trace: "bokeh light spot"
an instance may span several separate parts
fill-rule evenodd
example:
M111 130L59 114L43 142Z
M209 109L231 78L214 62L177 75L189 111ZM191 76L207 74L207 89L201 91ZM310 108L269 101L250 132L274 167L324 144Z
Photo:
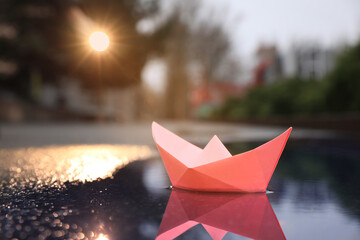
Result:
M109 240L109 239L106 235L102 234L100 234L96 240Z
M110 43L109 37L104 32L98 31L93 33L92 33L89 38L89 42L91 47L95 50L101 52L99 51L103 51L107 49Z

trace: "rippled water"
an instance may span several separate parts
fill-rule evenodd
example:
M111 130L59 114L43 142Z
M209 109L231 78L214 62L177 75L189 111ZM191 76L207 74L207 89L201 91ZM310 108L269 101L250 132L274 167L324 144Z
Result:
M146 147L119 145L109 145L57 146L38 148L0 150L1 191L0 196L0 239L104 239L154 239L162 233L167 232L166 239L221 239L228 240L253 238L264 239L351 239L357 239L360 235L360 194L359 190L360 162L360 154L357 142L339 140L319 141L290 141L285 150L269 186L270 191L265 195L199 195L195 193L178 193L168 188L170 184L160 158L154 157L154 150ZM242 152L258 145L258 143L234 143L227 146L232 153ZM142 158L145 161L134 161Z

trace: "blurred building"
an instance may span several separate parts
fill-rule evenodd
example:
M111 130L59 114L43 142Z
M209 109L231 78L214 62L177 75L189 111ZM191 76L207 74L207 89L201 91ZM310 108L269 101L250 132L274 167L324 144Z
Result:
M306 43L298 43L292 46L289 51L285 52L283 56L284 62L284 75L287 77L298 77L304 79L320 79L323 77L333 69L338 53L341 52L343 47L331 48L327 48L315 43L308 42Z
M338 50L322 47L318 44L307 43L303 44L294 45L291 50L281 55L277 50L275 46L269 45L263 45L259 47L256 53L256 64L253 73L253 78L252 85L258 86L274 82L275 81L284 77L298 77L304 79L320 79L333 69Z
M255 67L253 71L253 78L252 85L258 86L271 83L283 76L282 59L280 55L277 50L276 46L272 45L261 45L256 52L256 63Z
M56 50L59 43L62 39L59 32L56 32L56 28L63 22L64 13L71 2L52 1L52 2L42 0L36 1L28 1L21 0L17 1L1 1L0 6L0 107L1 105L0 119L4 119L10 121L21 121L26 118L27 106L28 105L39 100L42 84L46 82L56 82L57 75L61 68L59 61L61 57Z
M295 61L296 66L295 71L295 75L307 79L311 78L314 79L319 79L326 75L334 66L335 58L336 54L334 50L323 48L318 45L314 44L309 44L305 45L299 46L295 48L293 53Z

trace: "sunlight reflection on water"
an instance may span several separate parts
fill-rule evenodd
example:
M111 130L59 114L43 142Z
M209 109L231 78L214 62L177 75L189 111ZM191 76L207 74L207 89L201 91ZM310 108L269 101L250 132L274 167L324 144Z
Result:
M38 148L0 150L0 165L2 180L16 188L28 187L37 188L44 186L58 187L67 182L78 181L82 182L91 181L101 178L111 177L115 170L120 168L135 160L146 159L150 157L152 153L149 147L144 146L122 145L77 145L72 146L53 146Z
M74 207L75 204L85 205L86 212L90 211L93 216L92 208L88 209L88 206L94 207L91 203L94 199L87 194L93 194L91 188L81 192L77 187L84 183L107 178L113 178L115 171L134 161L148 159L153 153L150 147L130 145L73 145L69 146L53 146L38 148L24 148L0 150L0 238L12 239L13 238L26 239L31 236L36 236L36 239L60 238L73 239L108 239L107 235L101 233L104 228L100 220L88 230L66 219L72 219L80 214L80 206ZM83 198L76 195L73 191L80 194Z
M96 240L108 240L108 237L105 235L104 234L100 234Z

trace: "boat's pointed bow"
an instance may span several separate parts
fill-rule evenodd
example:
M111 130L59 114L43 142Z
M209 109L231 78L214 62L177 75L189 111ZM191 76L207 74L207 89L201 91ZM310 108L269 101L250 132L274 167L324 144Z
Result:
M158 132L160 131L159 127L160 128L162 127L157 123L154 121L152 123L152 135L155 142L156 142L157 136L158 136Z
M272 176L275 169L286 144L292 130L292 127L291 127L277 137L255 149L257 156L257 158L262 168L264 174L265 182L265 190Z
M293 128L291 127L289 127L288 130L284 131L287 133L288 133L289 136Z

